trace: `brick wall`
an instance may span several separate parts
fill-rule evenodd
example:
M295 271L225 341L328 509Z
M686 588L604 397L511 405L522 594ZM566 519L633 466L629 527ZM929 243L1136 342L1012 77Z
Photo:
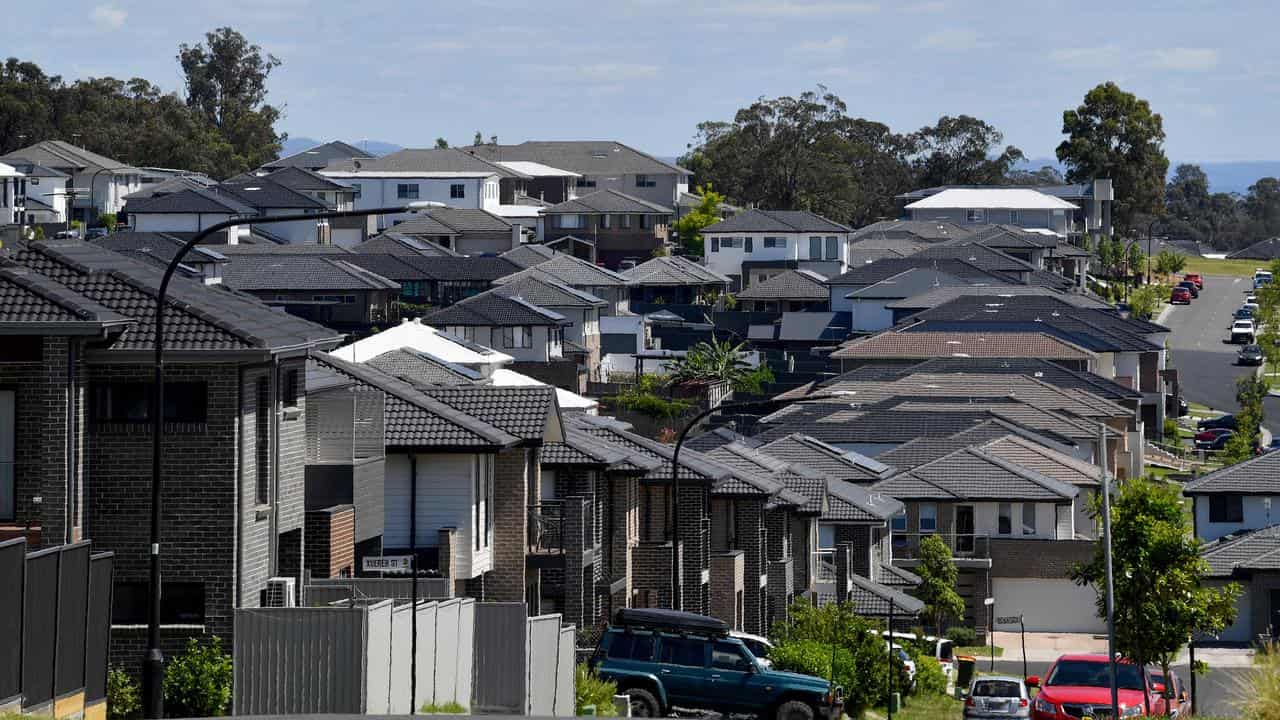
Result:
M524 602L526 589L527 507L531 490L539 487L540 476L536 449L512 448L498 453L494 461L495 487L493 570L483 577L483 600L493 602Z
M744 590L744 553L738 549L713 555L711 559L711 615L728 623L731 628L739 631L743 629L743 620L740 606Z
M638 479L622 475L610 475L609 480L610 489L607 506L610 517L610 530L605 539L609 544L606 580L611 584L625 579L621 592L613 594L606 614L610 614L618 608L628 606L632 595L633 584L632 577L633 551L639 542L640 532L640 489Z
M344 570L353 575L355 568L354 533L355 508L349 504L306 512L305 541L305 566L315 578L329 578L342 576Z
M632 578L633 592L632 607L671 607L671 543L641 543L634 548L632 554Z
M992 564L991 573L992 577L1061 579L1066 577L1071 567L1077 563L1087 563L1092 559L1096 543L1088 540L1038 540L1003 538L990 538L990 553Z
M681 585L681 609L691 612L706 614L709 608L709 589L702 582L703 572L710 569L710 521L707 515L709 504L709 490L704 484L682 483L678 497L679 509L679 538L682 544Z
M760 578L767 572L765 527L763 501L755 499L739 499L735 504L737 531L737 547L744 551L745 600L744 607L744 630L749 633L764 634L765 616L765 609L760 588Z
M0 389L14 391L15 401L14 493L15 503L14 525L40 527L38 543L48 547L64 542L67 491L66 462L67 357L69 342L66 338L44 338L41 342L42 362L0 363ZM83 416L83 391L79 394L81 418Z

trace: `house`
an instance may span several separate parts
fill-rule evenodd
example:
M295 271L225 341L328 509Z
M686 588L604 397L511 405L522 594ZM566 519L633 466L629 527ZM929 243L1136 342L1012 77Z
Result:
M3 163L10 170L0 169L0 174L6 178L9 185L8 196L0 205L9 209L0 211L0 222L30 226L64 224L68 222L70 175L23 158L10 155L5 157Z
M344 259L369 270L395 279L402 284L402 298L406 302L437 307L445 307L490 289L495 281L517 271L518 267L503 258L494 256L429 256L425 254L394 254L390 255L362 252Z
M705 263L711 270L731 278L734 291L759 283L787 269L804 269L814 271L828 277L839 275L847 269L846 250L853 229L810 212L751 209L706 227L701 232L706 250Z
M983 224L1007 224L1027 228L1047 229L1066 239L1072 231L1079 233L1073 220L1080 208L1075 204L1037 190L1024 188L985 187L981 188L948 188L907 203L905 208L911 220L948 222L968 227Z
M1097 368L1097 354L1047 332L1009 332L911 331L891 329L876 334L850 340L830 355L840 362L842 369L848 371L867 364L889 364L914 365L922 361L937 358L1035 358L1048 360L1068 368L1089 371Z
M1231 253L1226 257L1232 259L1248 259L1268 262L1275 259L1280 258L1280 238L1273 237L1261 240L1246 247Z
M827 278L812 270L798 269L787 269L760 282L753 283L737 293L736 297L745 312L826 312L829 306L829 295L826 283Z
M601 353L600 315L608 303L598 297L549 278L534 276L527 276L497 285L491 292L511 298L515 298L560 315L567 321L561 328L563 339L563 354L578 361L591 379L599 376ZM530 368L533 374L556 386L584 389L575 376L553 376L542 374L540 368Z
M262 166L258 171L264 175L284 168L300 168L314 172L325 169L332 162L338 162L356 159L375 159L376 156L360 148L341 141L331 141L288 156L283 157Z
M259 176L278 184L288 189L319 201L328 209L334 211L349 211L354 209L355 194L353 189L329 179L312 170L290 166ZM371 233L368 226L376 221L367 217L333 218L326 221L330 229L329 243L349 247L365 240ZM254 180L254 175L244 175L235 180ZM245 184L251 186L256 183L251 182ZM303 206L303 212L310 208Z
M151 448L149 392L153 381L153 312L162 272L156 265L75 240L33 242L10 253L1 272L6 300L0 310L7 333L0 408L11 470L0 483L0 519L41 546L74 542L92 534L95 546L115 553L112 657L127 668L141 666L145 641L148 576ZM188 637L212 634L231 640L233 608L261 606L272 577L300 579L305 560L303 488L306 406L303 382L307 352L334 347L341 338L331 330L278 312L245 295L177 276L169 287L165 325L167 356L161 568L165 596L160 637L165 654L181 651Z
M161 268L166 268L188 238L174 234L147 232L117 232L89 241L111 251L152 263ZM179 271L190 277L199 279L206 284L219 284L222 280L222 269L229 261L227 256L210 247L194 246L179 266Z
M970 230L949 222L900 220L882 220L859 229L850 236L846 260L848 267L855 267L889 257L906 257L934 243L969 236Z
M563 329L570 321L562 315L540 307L517 297L511 297L492 291L487 291L430 313L422 318L423 322L442 328L447 332L469 342L500 349L521 363L540 363L564 362Z
M573 238L574 254L582 256L582 251L575 249L585 242L593 249L594 259L609 268L616 269L625 261L639 263L665 245L671 213L669 207L614 189L604 189L540 209L537 240L550 245L569 242L567 238Z
M1015 189L1032 191L1071 203L1073 209L1065 209L1067 232L1064 236L1080 245L1085 237L1095 239L1099 236L1113 234L1112 216L1115 194L1111 179L1096 179L1090 182L1058 185L1034 186L943 186L921 189L896 196L895 200L905 205L954 189L982 191ZM1033 224L1023 224L1020 216L998 212L988 222L1005 222L1026 227L1038 227ZM904 209L904 216L915 216Z
M24 223L26 218L22 199L25 194L25 175L11 165L0 163L0 223L7 225L11 222L15 224Z
M70 188L76 189L71 205L71 219L91 224L100 214L121 212L125 196L141 188L141 170L59 140L46 140L14 151L0 158L0 162L12 165L9 160L21 160L54 170L70 177Z
M702 299L717 298L728 290L732 280L695 262L679 256L658 256L619 273L631 283L631 303L634 310L644 305L693 304Z
M1255 530L1280 522L1280 517L1272 518L1272 504L1277 504L1276 513L1280 513L1280 455L1268 453L1247 461L1220 469L1193 480L1184 486L1184 494L1193 500L1195 532L1202 540L1211 541L1244 530Z
M351 248L354 252L368 254L378 254L435 257L456 257L463 254L434 242L404 234L392 229L377 234Z
M356 331L398 320L398 309L394 302L400 291L400 284L335 255L268 254L260 255L237 253L222 269L223 282L229 287L254 295L270 306L283 308L288 313L338 330Z
M486 209L442 207L425 210L404 220L393 223L387 231L444 247L464 255L499 254L519 246L523 241L523 228Z
M922 312L966 296L977 296L1009 299L1028 296L1050 296L1079 307L1109 310L1114 306L1090 295L1072 293L1065 294L1053 289L1040 286L981 285L955 284L928 288L915 295L885 303L884 308L892 313L892 323L896 325L904 320Z
M494 280L495 285L507 284L529 277L560 283L602 299L607 303L600 311L601 316L629 316L630 292L629 281L620 274L568 254L550 251L544 256L533 248L546 249L539 245L524 245L500 256L504 259L525 266L525 270Z
M903 300L937 288L970 285L966 281L937 269L926 267L912 267L882 280L866 285L829 284L829 305L833 311L850 313L852 330L863 332L873 332L892 327L898 320L890 307L892 303ZM849 287L857 288L850 292Z
M527 243L514 248L501 254L503 258L526 269L552 258L561 253L544 245L533 243Z
M529 161L575 173L575 189L579 197L603 190L615 190L658 205L669 210L674 207L680 194L689 192L689 171L618 142L585 140L581 141L528 141L515 145L486 144L466 147L461 150L494 162ZM568 196L556 197L553 193L560 183L552 182L529 186L528 193L552 203L560 203L572 198Z
M515 361L512 356L439 330L421 322L421 318L407 319L398 324L333 350L331 355L347 362L363 362L388 352L408 348L425 353L448 363L466 368L479 374L483 378L491 378L497 370L505 368Z
M126 198L124 212L128 214L132 229L139 232L194 233L219 223L242 218L246 221L244 226L233 226L217 234L211 241L218 241L222 244L235 244L248 234L249 221L258 210L232 195L219 193L213 188L207 188L179 179L152 187Z

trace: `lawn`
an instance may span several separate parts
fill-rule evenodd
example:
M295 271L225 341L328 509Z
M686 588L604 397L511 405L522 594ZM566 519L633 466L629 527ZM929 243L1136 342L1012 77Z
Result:
M1215 259L1188 256L1183 273L1199 273L1206 276L1252 277L1256 268L1268 266L1265 261L1253 260L1243 260Z
M991 657L993 653L991 645L983 645L979 646L963 646L955 648L955 654L960 655L968 655L978 657ZM998 658L1003 657L1004 652L1004 648L998 645L994 647L994 656Z
M942 694L932 696L908 696L899 711L894 713L894 720L959 720L963 715L963 702ZM876 708L867 712L866 716L869 720L886 718L885 708Z

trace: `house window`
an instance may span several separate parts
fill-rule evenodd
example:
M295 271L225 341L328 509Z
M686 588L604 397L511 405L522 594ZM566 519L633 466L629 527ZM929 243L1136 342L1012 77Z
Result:
M763 241L763 248L780 248L784 249L787 248L788 244L787 238L781 237L765 237Z
M814 260L822 258L823 242L822 237L814 236L809 237L809 259Z
M558 226L563 229L576 229L583 227L583 216L575 214L556 215Z
M609 229L611 225L610 215L604 214L599 217L599 227L603 229Z
M1036 512L1036 505L1033 503L1024 503L1022 506L1022 535L1034 535L1037 533Z
M15 335L5 337L3 343L0 343L0 362L43 362L43 338L36 336L25 336Z
M1012 505L1009 503L1000 503L998 511L998 527L997 531L999 535L1010 535L1012 532Z
M283 406L291 408L296 408L299 404L299 371L295 369L289 369L284 374L282 391L283 399Z
M311 299L315 302L320 302L334 304L355 304L356 300L355 295L314 295Z
M528 326L503 327L503 339L504 347L509 348L532 348L532 328Z
M652 179L647 175L640 174L635 175L635 186L639 188L647 188L656 186L656 181Z
M749 237L742 238L743 244L743 249L744 253L753 253L753 238Z
M160 623L166 625L204 625L205 593L204 584L199 582L166 582L161 583L162 601ZM113 604L111 621L113 625L141 625L146 623L149 604L149 584L145 581L120 581L115 583L112 595Z
M630 229L632 224L631 218L631 214L623 214L618 216L619 220L619 227L623 229Z
M151 383L141 382L110 382L94 384L92 388L91 407L91 417L95 422L110 423L145 422L149 420L152 401ZM203 382L175 382L165 384L164 403L164 421L179 423L202 423L206 421L207 411L207 385Z
M1210 495L1209 500L1209 521L1213 523L1243 523L1243 498L1239 495Z
M839 238L836 236L827 236L825 239L825 259L830 260L839 260Z
M477 457L474 480L474 493L475 497L473 519L473 528L474 548L477 552L481 549L483 534L482 528L484 499L483 492L488 486L481 474L479 461Z
M937 531L937 507L935 503L921 503L919 507L919 531L922 533L931 533Z
M596 187L596 180L587 176L583 176L576 179L575 186L579 188L592 188Z
M896 532L905 532L908 527L908 519L905 509L891 517L891 529Z
M358 183L352 183L351 187L353 191L353 199L360 199L362 196L362 185Z
M256 502L260 505L268 505L270 497L270 434L271 406L268 378L262 377L257 380L255 396L255 410Z
M641 214L637 215L638 221L638 229L648 229L653 226L653 221L650 217L646 215Z
M397 184L397 199L413 199L415 200L419 198L419 186L416 184Z
M1020 210L1009 210L1009 224L1016 224L1020 223Z
M450 184L450 195L451 199L465 199L465 185L460 183Z
M492 546L494 525L494 518L492 498L495 498L494 489L495 485L492 456L484 455L481 458L484 473L486 488L485 519L484 517L485 537L484 543L486 547Z
M973 223L983 222L984 216L984 211L980 209L971 209L967 211L967 221Z
M0 520L16 520L15 485L15 475L14 471L16 440L16 393L12 390L0 391Z
M475 326L447 326L445 331L449 334L462 339L473 342L475 341Z

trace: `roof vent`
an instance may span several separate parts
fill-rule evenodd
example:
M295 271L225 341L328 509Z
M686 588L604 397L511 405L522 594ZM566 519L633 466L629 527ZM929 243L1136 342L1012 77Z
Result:
M956 340L949 340L945 343L951 345L958 345L962 344L960 341Z
M1043 378L1045 374L1041 371L1036 371L1033 373L1033 377L1039 378Z

